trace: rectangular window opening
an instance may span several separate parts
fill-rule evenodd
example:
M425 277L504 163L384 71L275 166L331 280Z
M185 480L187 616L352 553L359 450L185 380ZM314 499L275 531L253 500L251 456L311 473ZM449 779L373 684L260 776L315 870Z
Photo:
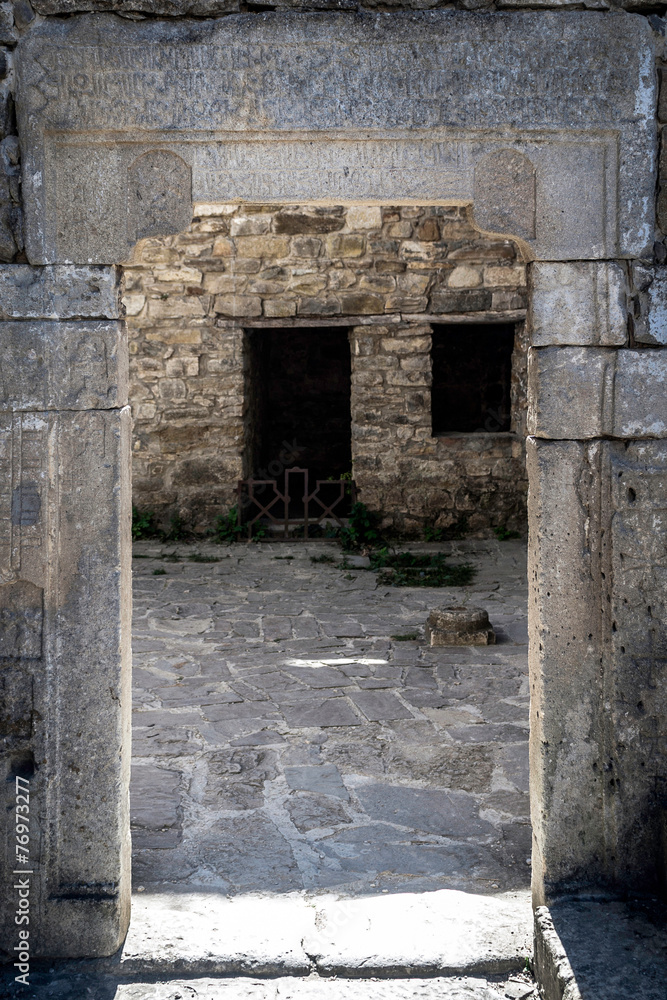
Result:
M515 330L514 324L466 324L433 325L432 346L432 432L434 436L452 433L498 433L511 431L511 380Z

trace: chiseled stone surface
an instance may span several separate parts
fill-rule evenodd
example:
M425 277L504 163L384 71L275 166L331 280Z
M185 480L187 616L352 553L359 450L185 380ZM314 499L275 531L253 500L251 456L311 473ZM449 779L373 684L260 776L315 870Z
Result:
M125 259L139 235L180 233L189 201L394 201L418 194L420 200L475 203L483 230L521 237L535 257L550 260L646 255L652 243L655 144L653 38L648 21L620 13L567 12L483 13L447 11L394 14L243 14L197 22L122 19L103 14L44 20L19 42L18 89L28 258L34 263L69 261L113 264ZM123 131L124 143L109 145L100 138L107 128ZM215 129L235 134L222 142L209 136ZM196 102L191 97L188 72L196 72Z
M451 542L454 560L470 558L480 569L473 585L445 591L455 601L466 599L487 608L498 635L498 646L433 650L422 641L390 638L422 631L428 608L443 597L443 590L376 588L376 573L311 562L311 556L341 557L331 542L209 546L195 549L220 562L191 562L192 546L177 547L178 562L166 558L175 548L137 542L135 559L134 690L134 885L154 894L208 889L239 898L249 893L337 892L344 896L454 889L490 895L528 887L530 834L527 791L527 704L524 549L521 542Z
M130 707L129 447L131 414L125 410L0 413L0 482L5 483L0 499L0 616L6 620L23 608L30 634L13 649L4 648L3 678L15 696L6 700L3 732L8 734L2 749L3 780L13 780L13 767L35 771L31 780L31 854L39 863L32 880L31 939L35 941L34 955L106 955L118 949L129 918L129 820L127 799L122 790L129 777L128 731ZM15 939L12 907L3 906L2 948L10 948ZM5 899L11 898L13 874L4 865L1 888ZM4 811L7 824L14 814Z
M126 336L121 322L88 320L79 322L33 321L0 322L0 395L3 407L17 411L114 409L126 405L128 394L128 374Z
M0 320L31 319L69 320L74 319L117 319L119 315L118 288L118 274L116 269L111 267L87 267L68 265L33 267L24 264L0 265Z
M667 394L664 389L667 373L667 351L651 349L629 350L624 349L549 347L529 350L528 359L528 381L529 391L528 432L538 437L557 439L588 439L605 436L627 439L667 437Z
M531 780L534 799L541 807L534 811L534 893L539 904L565 891L593 884L611 886L614 890L653 893L665 867L661 844L662 800L657 790L665 779L665 757L660 735L665 730L664 705L655 694L665 685L666 648L662 537L667 477L667 447L663 441L547 441L529 438L528 459L531 488L529 503L533 527L529 552L531 663ZM606 683L599 683L601 663Z
M626 272L621 264L614 262L587 262L580 261L566 263L534 262L529 266L530 302L528 325L531 346L540 347L555 345L590 346L624 346L628 338L628 293Z
M35 862L31 885L31 939L33 955L109 955L120 945L129 919L129 802L123 791L129 781L130 645L131 594L129 508L130 411L127 407L127 355L118 320L56 321L27 319L0 323L0 655L3 660L0 724L4 738L0 758L4 782L30 774L30 860ZM4 304L15 313L35 314L56 295L54 285L63 282L59 300L92 298L67 271L40 273L18 265L0 269ZM2 907L2 949L11 949L16 939L12 906ZM1 892L9 900L14 876L3 866Z

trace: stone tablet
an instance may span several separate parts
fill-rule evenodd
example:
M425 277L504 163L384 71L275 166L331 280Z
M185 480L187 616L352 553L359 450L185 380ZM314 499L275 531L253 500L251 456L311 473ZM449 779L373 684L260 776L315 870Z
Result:
M38 24L20 41L18 108L22 142L27 254L32 263L113 263L125 260L139 237L181 231L187 223L192 201L473 204L479 228L519 238L528 257L551 260L639 257L648 250L653 231L655 89L651 30L645 19L621 13L553 12L498 14L441 11L398 14L299 14L233 15L218 21L133 22L110 15L81 16Z

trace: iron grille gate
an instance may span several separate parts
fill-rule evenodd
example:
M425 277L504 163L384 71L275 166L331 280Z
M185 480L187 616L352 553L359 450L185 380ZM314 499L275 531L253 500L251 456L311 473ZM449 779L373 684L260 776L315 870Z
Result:
M248 538L252 537L253 526L264 517L273 525L282 525L284 538L289 537L290 529L303 527L303 538L309 538L309 527L320 524L327 518L331 518L341 527L350 505L356 502L356 486L353 480L347 479L316 480L315 487L310 493L308 470L296 467L284 471L284 486L281 493L276 479L258 480L253 478L238 481L237 524L248 528ZM302 489L290 487L290 477L293 482L301 476ZM266 500L260 496L269 490Z

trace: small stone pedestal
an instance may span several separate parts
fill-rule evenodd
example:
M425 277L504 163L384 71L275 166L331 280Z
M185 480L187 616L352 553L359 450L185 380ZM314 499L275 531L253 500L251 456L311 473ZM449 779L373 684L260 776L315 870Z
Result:
M428 616L426 630L431 646L460 646L495 644L495 633L489 622L488 613L483 608L471 606L452 606L432 610Z

